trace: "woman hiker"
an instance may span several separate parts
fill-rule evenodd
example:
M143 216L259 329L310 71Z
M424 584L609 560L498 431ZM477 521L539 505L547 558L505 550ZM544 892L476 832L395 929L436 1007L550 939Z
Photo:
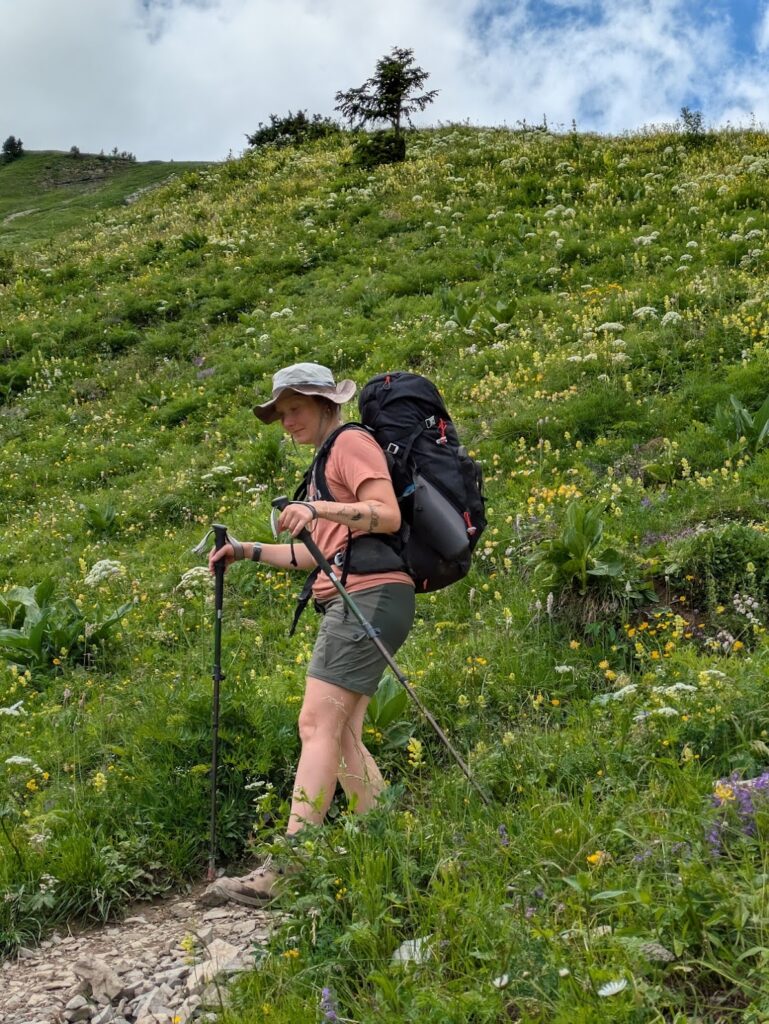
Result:
M386 665L325 574L317 574L311 592L323 615L307 674L303 702L298 721L301 749L294 784L286 837L295 836L307 823L322 824L339 781L353 810L361 815L373 807L384 785L380 771L362 739L364 714ZM306 500L289 502L279 516L278 527L296 537L306 528L327 560L344 563L344 551L358 536L395 534L402 520L384 454L377 442L362 429L346 429L333 440L325 466L326 493L333 495L333 500L323 500L311 475ZM341 426L341 406L353 397L356 385L350 379L336 383L330 370L316 363L298 363L275 372L271 399L253 410L266 425L278 421L295 442L312 446L317 452L325 440ZM404 568L376 568L377 559L356 572L355 558L351 556L345 586L392 655L406 639L414 618L414 584ZM302 544L229 543L209 555L210 570L223 558L227 567L235 560L248 559L281 569L313 570L316 562ZM243 877L223 877L209 885L202 901L212 904L229 900L255 905L274 897L284 872L269 862ZM393 565L393 551L382 541L383 565Z

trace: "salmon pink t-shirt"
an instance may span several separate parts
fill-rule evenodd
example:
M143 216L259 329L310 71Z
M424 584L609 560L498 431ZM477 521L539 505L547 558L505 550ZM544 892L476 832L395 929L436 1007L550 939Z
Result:
M380 479L391 480L384 453L374 438L362 430L351 429L341 432L333 444L325 466L326 484L335 502L351 504L357 502L359 489L366 481ZM336 553L346 548L348 541L348 526L319 518L314 524L312 538L330 562ZM406 572L393 571L380 573L349 574L345 586L346 591L352 593L388 583L403 583L414 586L410 577ZM321 603L339 595L337 590L324 573L320 573L313 586L313 597ZM312 480L308 489L308 500L320 500ZM352 537L365 535L367 531L352 529Z

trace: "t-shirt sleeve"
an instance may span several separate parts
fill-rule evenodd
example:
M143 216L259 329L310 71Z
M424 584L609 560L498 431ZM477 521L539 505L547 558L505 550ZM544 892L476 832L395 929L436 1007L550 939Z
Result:
M368 480L382 479L391 480L385 455L374 438L360 430L348 430L339 435L333 445L326 468L326 477L332 493L342 490L349 492L350 496L343 500L352 500L356 497L361 486Z

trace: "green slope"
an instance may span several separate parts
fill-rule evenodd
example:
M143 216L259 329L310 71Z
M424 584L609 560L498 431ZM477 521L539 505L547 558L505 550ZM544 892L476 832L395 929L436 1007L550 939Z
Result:
M766 809L729 777L760 778L769 765L766 624L769 620L769 451L763 426L769 389L769 289L767 282L769 138L761 132L728 132L700 139L654 133L618 138L449 127L412 136L407 163L366 173L350 169L347 140L264 153L179 175L131 206L93 209L72 230L0 253L1 598L0 747L2 799L0 935L8 951L63 918L101 919L134 895L150 895L202 874L207 842L211 616L207 578L182 576L197 563L189 550L212 521L225 521L237 536L267 540L270 497L290 491L307 459L249 412L278 365L312 357L359 381L388 367L430 374L486 471L490 522L468 580L423 600L402 663L495 802L484 810L426 727L401 708L414 733L373 720L367 738L394 785L382 810L362 823L344 810L316 837L262 969L245 982L231 1021L316 1019L327 986L342 1017L359 1021L708 1022L764 1019ZM285 639L297 579L238 565L227 576L219 861L237 865L252 836L259 847L280 831L297 748L295 722L316 624L307 615L295 641ZM404 940L429 939L432 959L405 970L390 958ZM13 210L37 206L48 193L25 191ZM591 508L603 527L590 535L577 511Z
M0 163L0 247L14 247L26 241L50 240L63 231L86 223L95 213L133 201L137 193L156 187L172 176L202 166L198 163L172 163L157 161L138 163L119 158L82 154L77 157L55 151L33 151L10 163Z

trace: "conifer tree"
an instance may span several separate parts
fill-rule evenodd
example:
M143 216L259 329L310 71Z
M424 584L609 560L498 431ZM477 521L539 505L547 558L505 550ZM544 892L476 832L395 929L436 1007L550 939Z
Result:
M404 120L410 124L410 116L413 112L422 110L434 100L439 92L434 89L417 96L430 74L414 64L413 50L395 47L390 53L377 61L374 75L359 87L337 92L335 97L337 104L335 108L349 121L352 127L363 127L380 122L389 122L394 131L396 138L400 138Z

